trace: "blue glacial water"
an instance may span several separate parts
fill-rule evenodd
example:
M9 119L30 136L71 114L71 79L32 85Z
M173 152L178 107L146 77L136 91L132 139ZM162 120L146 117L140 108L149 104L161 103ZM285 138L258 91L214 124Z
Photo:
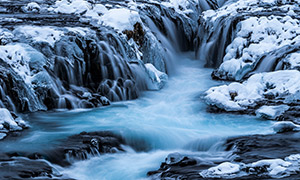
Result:
M145 179L148 171L159 169L160 164L166 157L169 153L179 152L183 154L196 155L205 159L215 158L226 158L228 153L222 151L218 144L222 139L230 136L254 134L261 134L272 133L271 126L272 122L263 120L253 116L226 114L214 114L205 112L207 107L205 103L201 98L207 89L225 82L211 80L210 75L212 69L205 69L201 62L192 60L185 55L177 63L176 67L178 67L176 74L171 76L166 86L160 91L144 92L139 99L131 101L113 103L111 106L88 110L61 111L49 113L43 112L26 115L24 115L24 119L30 122L31 128L25 132L22 137L9 139L0 144L1 150L6 151L11 151L19 149L30 152L45 150L66 137L84 131L88 132L105 130L114 132L122 135L126 140L128 144L137 148L147 148L146 152L136 152L128 147L127 153L110 154L97 157L84 161L78 162L66 169L59 169L64 173L74 178L82 180L97 179L104 180L133 179Z

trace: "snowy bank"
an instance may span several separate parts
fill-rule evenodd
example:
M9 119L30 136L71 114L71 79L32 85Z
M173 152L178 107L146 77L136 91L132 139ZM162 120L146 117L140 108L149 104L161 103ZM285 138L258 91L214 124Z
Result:
M237 163L225 162L215 167L210 168L201 172L200 171L200 176L204 178L224 178L228 179L237 178L241 178L241 177L254 175L259 177L263 177L280 178L287 177L291 175L299 173L300 168L299 164L300 160L300 154L295 154L289 156L284 159L274 159L262 160L252 163L247 164L241 163Z
M300 37L300 23L298 18L300 10L299 2L262 0L240 0L236 1L229 1L222 7L216 10L210 10L203 12L198 34L199 38L198 58L206 61L209 67L219 68L211 74L215 79L234 80L240 80L252 72L267 72L286 69L299 69L299 62L298 58L300 49L298 44Z
M28 127L28 125L20 118L14 118L8 110L4 108L0 108L0 140L6 137L9 132L18 131L22 130L23 129Z
M300 80L300 72L296 70L284 70L280 71L265 73L259 73L252 76L246 81L242 83L235 82L228 85L223 85L218 87L214 87L208 90L205 97L206 101L208 105L213 106L226 111L238 111L240 112L257 109L261 107L257 112L258 115L265 117L269 119L275 119L289 109L289 105L296 102L295 99L299 99L297 95L300 90L300 84L298 83ZM276 106L273 105L285 104L286 105ZM264 104L267 104L267 106L260 107Z

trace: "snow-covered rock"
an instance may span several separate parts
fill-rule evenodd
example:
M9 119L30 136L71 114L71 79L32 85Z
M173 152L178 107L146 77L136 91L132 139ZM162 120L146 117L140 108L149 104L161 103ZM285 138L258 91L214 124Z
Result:
M286 98L290 97L290 95L297 93L300 89L300 84L298 83L300 79L300 72L296 70L284 70L280 71L265 73L259 73L252 76L246 81L242 83L235 82L228 85L223 85L218 87L214 87L208 90L205 97L206 101L209 105L214 106L227 111L242 111L252 107L252 108L256 106L258 102L263 101L267 99ZM272 111L265 114L272 113L270 117L276 116L278 111L274 111L274 107ZM262 113L266 112L266 107L257 113L263 112ZM285 105L285 111L287 108ZM268 108L269 110L272 108Z
M28 3L24 8L24 11L27 12L31 12L36 13L40 12L41 8L38 3L34 2L30 2L32 3Z
M32 41L39 42L45 42L49 43L53 48L55 43L55 42L59 41L64 34L64 31L60 30L58 30L58 28L47 26L32 26L29 25L25 26L17 26L14 31L13 34L16 34L17 37L21 39L21 38L32 39Z
M110 26L121 32L125 30L133 30L134 26L137 22L141 23L141 20L138 12L129 9L123 8L119 8L117 9L111 9L106 12L100 19L103 23L105 25Z
M256 115L260 117L262 117L268 119L275 120L287 111L290 107L287 105L281 105L277 106L263 106L259 108L256 112Z
M204 12L199 30L200 39L198 53L199 59L207 60L207 66L219 68L212 74L213 78L231 80L241 80L249 73L253 71L258 72L267 72L284 69L294 69L298 66L295 60L300 49L297 44L300 38L300 22L298 18L300 8L299 3L287 1L251 0L240 0L236 1L229 1L222 7L216 10L209 10ZM295 50L290 51L292 48Z
M278 178L288 177L289 176L297 173L300 169L299 163L300 159L299 154L294 154L289 156L284 159L270 159L262 160L252 163L247 164L241 163L237 163L225 162L219 165L200 172L200 176L204 178L226 178L224 179L240 178L246 176L254 175L258 177L263 176L265 177Z
M0 124L3 125L3 126L8 128L8 130L13 131L18 130L22 130L22 129L15 121L11 114L8 110L4 108L0 108Z
M168 80L168 76L167 74L157 70L152 64L148 63L146 64L145 65L145 66L147 70L147 72L152 82L152 86L150 87L149 88L149 89L154 90L158 90L162 89L165 84L166 84Z
M227 162L225 162L215 167L210 168L206 171L201 172L200 175L205 178L208 177L212 177L210 176L217 177L224 177L231 176L239 172L240 170L240 165L238 164Z
M294 131L298 131L300 130L300 126L293 123L294 122L286 121L280 121L282 122L277 122L273 125L273 129L276 133L280 133Z
M86 1L84 0L70 0L72 1L64 0L57 0L54 6L55 7L51 7L47 10L52 11L53 11L57 13L74 14L80 14L85 12L89 10L91 5Z

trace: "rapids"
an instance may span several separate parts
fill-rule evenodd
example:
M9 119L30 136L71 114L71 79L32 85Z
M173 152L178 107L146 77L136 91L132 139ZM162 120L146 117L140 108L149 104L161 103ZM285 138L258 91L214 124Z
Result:
M177 68L175 73L170 77L168 82L162 90L144 92L139 99L130 101L120 102L115 102L111 106L98 108L90 110L81 110L46 112L41 112L24 115L24 119L30 123L31 128L25 132L21 137L13 137L9 138L5 141L0 142L0 147L2 152L16 151L21 149L26 152L39 152L44 151L55 145L60 139L64 139L68 136L85 131L112 131L124 137L126 141L133 149L126 147L126 153L109 154L83 161L77 162L67 169L59 168L62 173L74 178L83 180L94 179L141 179L145 178L148 171L155 170L168 154L178 152L182 154L197 155L207 160L212 159L224 159L228 158L228 152L223 152L220 143L224 139L231 136L255 134L263 134L272 133L271 126L272 122L263 120L252 116L228 114L214 114L206 112L207 105L202 99L204 92L211 87L225 82L215 81L211 80L210 75L212 69L203 68L204 64L191 58L191 54L181 54L175 62Z

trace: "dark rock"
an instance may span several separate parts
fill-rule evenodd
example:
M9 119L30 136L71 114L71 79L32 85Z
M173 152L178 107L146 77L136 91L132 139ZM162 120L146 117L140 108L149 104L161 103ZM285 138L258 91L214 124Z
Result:
M53 148L53 149L46 152L42 152L41 155L33 155L33 157L42 157L53 163L58 164L62 166L66 166L69 165L75 161L80 160L85 160L91 157L96 156L107 153L111 153L124 152L124 150L121 145L125 145L126 144L124 140L121 136L115 134L107 131L101 131L99 132L94 132L86 133L88 132L83 132L79 134L71 136L65 140L62 141L59 146Z
M56 179L67 180L71 180L71 178L65 177L61 174L53 167L43 160L33 160L26 158L18 157L14 157L10 158L6 156L1 155L0 160L0 179L13 179L17 180L26 179Z
M292 154L296 154L300 153L300 132L288 132L286 133L275 134L267 135L259 135L245 136L233 138L228 139L225 145L228 150L234 149L234 154L238 156L234 160L236 161L246 163L256 162L256 161L264 159L274 159L279 158L283 159L288 156Z
M159 169L155 171L151 171L146 174L152 179L202 179L199 173L202 170L204 170L216 165L214 162L200 161L192 157L185 156L181 155L178 153L173 153L175 154L170 154L166 159L166 161L162 163Z

